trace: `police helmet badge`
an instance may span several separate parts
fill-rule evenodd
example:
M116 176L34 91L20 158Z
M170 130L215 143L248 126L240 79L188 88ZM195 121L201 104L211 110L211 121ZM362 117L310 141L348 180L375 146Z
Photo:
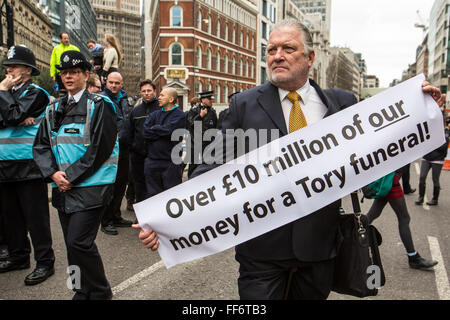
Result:
M12 59L15 55L16 52L15 47L16 46L13 46L9 49L7 57L8 59Z

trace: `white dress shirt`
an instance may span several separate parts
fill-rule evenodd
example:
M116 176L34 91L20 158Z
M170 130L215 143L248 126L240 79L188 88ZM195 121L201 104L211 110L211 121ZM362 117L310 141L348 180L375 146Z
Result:
M68 100L66 101L70 101L70 98L73 97L73 98L77 104L81 98L83 94L86 89L83 89L73 96L69 93L68 96Z
M301 97L300 105L305 117L308 124L309 125L321 120L327 112L327 108L320 98L318 94L314 88L310 84L309 79L302 88L295 90ZM289 121L291 109L293 104L287 97L289 91L278 88L280 99L281 104L286 124L286 127L289 131Z

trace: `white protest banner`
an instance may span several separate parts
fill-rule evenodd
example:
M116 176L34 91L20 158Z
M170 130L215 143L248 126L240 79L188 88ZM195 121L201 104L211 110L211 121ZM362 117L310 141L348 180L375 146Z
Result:
M220 252L307 215L343 197L369 183L411 162L445 143L442 116L440 109L431 97L422 93L421 86L425 76L421 75L298 131L283 137L245 155L246 162L240 161L220 166L195 178L139 203L134 206L139 223L145 231L151 227L158 234L160 243L159 254L167 267Z

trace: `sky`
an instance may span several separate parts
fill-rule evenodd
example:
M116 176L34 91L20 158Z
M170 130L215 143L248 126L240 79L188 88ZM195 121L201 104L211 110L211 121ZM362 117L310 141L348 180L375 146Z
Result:
M421 44L424 34L422 29L413 27L415 23L429 23L429 16L434 0L332 0L330 45L347 47L356 53L361 53L366 62L367 68L367 73L375 75L379 78L381 87L388 87L393 79L400 79L403 71L407 69L409 64L415 63L416 48ZM416 14L419 9L421 18Z

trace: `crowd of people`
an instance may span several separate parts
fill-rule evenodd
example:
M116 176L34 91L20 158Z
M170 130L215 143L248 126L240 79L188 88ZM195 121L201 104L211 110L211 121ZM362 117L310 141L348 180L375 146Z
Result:
M67 33L60 34L61 44L55 47L51 56L50 69L59 97L54 98L32 81L32 76L39 74L33 52L24 46L12 46L4 63L8 71L0 86L0 137L4 142L0 143L0 273L30 268L31 241L34 250L35 268L25 279L25 285L37 285L53 275L55 256L52 249L47 184L52 183L52 204L57 210L66 246L68 265L77 265L81 271L81 287L74 286L74 299L111 299L112 293L95 240L99 229L107 235L118 235L118 227L140 227L121 217L121 203L127 194L127 209L133 202L139 202L181 183L184 169L189 179L215 167L202 162L202 154L208 144L220 141L202 141L201 148L193 148L205 131L211 129L278 129L282 135L289 134L341 110L343 106L355 103L354 95L341 90L333 90L339 104L335 104L308 75L315 58L311 36L307 28L295 20L284 20L271 31L267 51L269 83L229 96L229 108L218 115L213 107L214 91L204 91L192 100L190 111L184 112L179 108L177 90L165 87L158 93L155 85L149 78L140 82L140 101L130 104L120 71L121 53L114 35L105 35L104 47L91 39L87 43L91 56L86 58L70 41ZM308 216L236 246L236 259L240 264L238 284L240 298L245 299L326 299L330 293L333 271L333 260L340 244L338 221L340 204L339 200ZM434 195L429 205L437 205L440 173L443 150L438 156L430 155L423 156L418 203L423 203L426 176L430 167L433 173ZM159 247L158 236L151 230L138 233L143 245L155 250ZM185 138L188 151L182 162L174 163L172 150ZM442 105L446 98L438 89L425 82L422 89ZM173 131L185 128L190 134L176 142L171 139ZM375 219L389 200L387 198L369 213L370 220ZM415 264L419 268L428 268L436 264L427 260ZM408 255L418 254L409 241ZM410 224L407 210L401 226Z

